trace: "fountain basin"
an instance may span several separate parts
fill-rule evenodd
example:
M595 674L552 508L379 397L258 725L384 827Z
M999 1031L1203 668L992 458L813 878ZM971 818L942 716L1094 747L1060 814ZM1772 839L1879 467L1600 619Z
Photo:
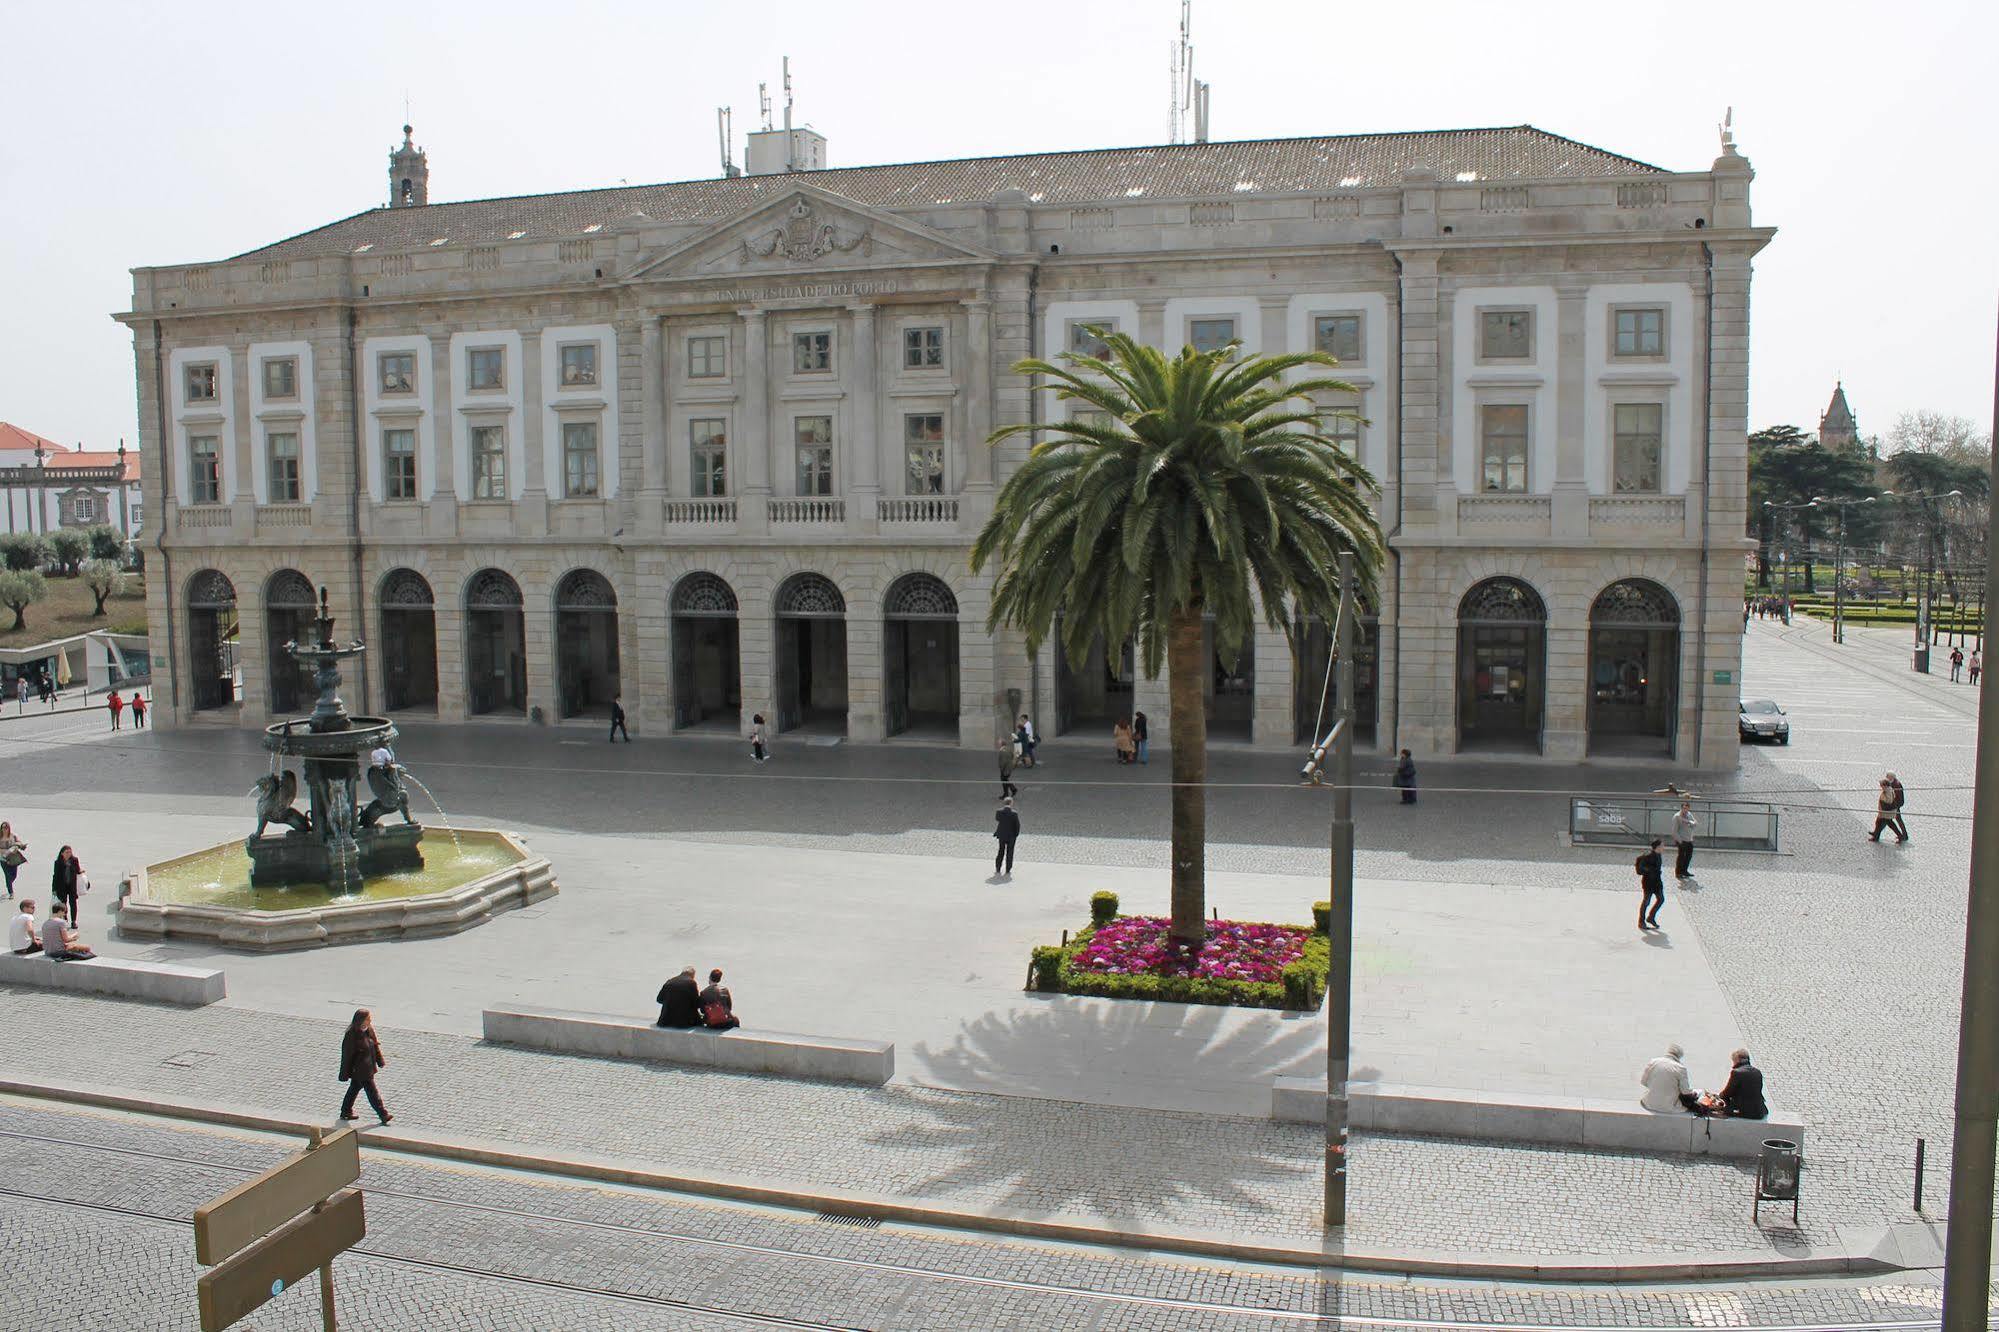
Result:
M197 939L251 951L284 951L382 939L434 937L473 928L495 914L548 898L559 890L549 863L508 832L430 828L425 864L367 877L357 893L335 894L319 884L254 885L251 859L242 842L226 843L146 867L121 884L116 927L124 936Z

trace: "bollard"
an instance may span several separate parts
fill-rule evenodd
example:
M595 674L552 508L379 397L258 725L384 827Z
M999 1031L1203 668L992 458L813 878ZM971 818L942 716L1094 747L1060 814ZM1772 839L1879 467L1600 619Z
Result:
M1914 1212L1921 1213L1923 1205L1924 1177L1925 1170L1926 1140L1920 1137L1916 1140L1915 1163L1915 1176L1913 1206Z
M1062 931L1061 946L1065 948L1069 941L1069 933L1066 928Z

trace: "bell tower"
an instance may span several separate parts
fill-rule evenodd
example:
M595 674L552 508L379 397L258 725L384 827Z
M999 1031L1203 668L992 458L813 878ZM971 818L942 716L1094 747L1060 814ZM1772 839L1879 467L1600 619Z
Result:
M390 207L411 207L427 205L427 190L428 170L426 153L412 143L412 127L406 123L402 128L404 136L401 146L391 151L389 162Z

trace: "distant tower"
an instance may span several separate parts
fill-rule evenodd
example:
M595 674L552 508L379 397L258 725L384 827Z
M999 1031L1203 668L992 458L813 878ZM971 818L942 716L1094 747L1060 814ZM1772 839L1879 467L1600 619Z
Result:
M424 206L427 202L428 167L426 153L412 143L412 127L406 123L402 128L404 137L401 147L393 150L389 158L390 207Z
M1849 406L1843 390L1843 383L1838 383L1826 411L1821 418L1819 430L1819 442L1829 450L1852 450L1858 447L1857 422Z

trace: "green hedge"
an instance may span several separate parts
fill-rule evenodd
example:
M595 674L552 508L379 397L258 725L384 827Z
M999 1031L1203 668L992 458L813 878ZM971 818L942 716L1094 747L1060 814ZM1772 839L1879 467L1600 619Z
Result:
M1090 902L1092 925L1098 927L1116 918L1119 906L1119 899L1116 893L1108 891L1099 891L1092 895Z
M1330 963L1330 943L1322 929L1307 937L1300 960L1285 968L1278 982L1244 982L1208 978L1141 975L1117 975L1075 970L1070 963L1095 932L1095 923L1076 934L1067 946L1037 946L1031 954L1034 988L1039 991L1111 998L1312 1011L1322 1002Z

